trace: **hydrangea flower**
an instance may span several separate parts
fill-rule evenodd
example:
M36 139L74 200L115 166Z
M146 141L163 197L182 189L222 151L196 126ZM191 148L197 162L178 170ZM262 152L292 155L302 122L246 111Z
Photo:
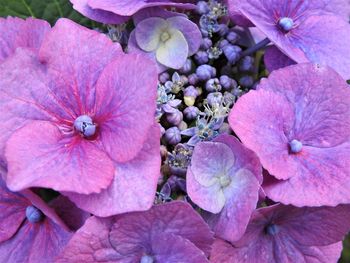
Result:
M175 16L166 19L159 17L152 17L144 19L137 24L135 30L131 33L128 46L129 52L146 52L160 64L160 72L163 66L171 68L179 69L186 63L187 57L192 55L197 52L200 46L201 38L201 34L196 24L195 24L183 16Z
M276 180L272 183L267 184L263 187L268 197L275 201L298 206L316 206L327 205L334 206L341 203L348 203L350 199L349 177L350 173L350 89L342 77L329 67L308 63L294 65L273 72L267 79L263 79L255 91L251 91L238 100L231 111L229 117L229 122L233 130L247 147L256 152L262 164Z
M126 263L129 262L168 262L201 263L208 262L207 257L210 252L213 239L213 235L208 226L189 204L178 201L155 206L148 211L128 213L103 219L95 217L88 219L83 227L75 234L59 257L57 262L91 262L102 261Z
M175 0L117 0L119 1L111 0L70 0L73 4L74 9L78 11L89 18L103 23L118 24L125 22L131 16L132 16L138 12L147 8L154 7L164 6L165 7L174 7L186 9L195 9L194 0L185 0L181 1Z
M299 208L277 204L269 207L260 208L253 214L245 234L240 240L231 244L219 239L215 241L210 259L212 263L232 262L253 263L257 262L266 263L299 262L337 262L340 256L342 248L342 240L344 236L350 229L350 222L344 219L350 217L350 207L347 205L342 205L335 207L305 208Z
M65 223L56 213L53 209L48 206L37 196L29 190L20 193L16 193L9 191L1 177L5 175L1 171L0 182L0 207L1 211L0 218L0 262L17 262L40 263L50 262L63 248L72 236L72 233ZM68 212L73 220L80 223L83 219L76 212L76 208Z
M7 17L9 18L0 18L0 63L13 54L18 47L24 48L28 48L33 50L37 52L40 47L44 37L50 30L50 25L46 21L32 18L27 18L26 20L19 18Z
M60 19L47 35L40 48L38 57L29 50L18 50L16 54L1 64L0 89L1 132L0 139L0 158L6 157L8 164L8 173L6 181L10 189L15 191L34 186L52 188L58 191L76 192L81 194L98 193L109 186L115 176L122 176L119 172L118 164L132 162L142 151L154 123L154 118L157 81L156 68L152 62L140 55L124 55L119 44L113 44L105 35L84 28L66 19ZM153 178L154 174L143 174L143 176ZM141 181L132 179L135 185ZM144 105L141 111L137 105ZM156 138L158 133L152 133ZM153 183L148 186L154 188ZM137 74L138 78L133 78Z
M254 153L243 146L235 137L228 135L221 135L212 142L204 142L198 143L195 147L191 161L191 165L187 171L187 193L193 202L203 209L212 213L209 219L210 224L217 235L226 240L235 241L242 236L247 226L252 211L256 208L260 186L262 179L262 171L260 163L257 157Z
M350 42L350 25L344 18L337 15L333 12L327 10L327 4L332 11L334 7L332 1L327 0L321 1L317 0L309 1L298 0L294 1L280 0L248 0L246 1L236 1L237 10L251 21L285 54L293 60L299 63L308 62L312 62L329 65L341 74L345 78L350 79L350 59L346 56L350 51L350 46L343 44ZM348 6L349 3L344 4Z

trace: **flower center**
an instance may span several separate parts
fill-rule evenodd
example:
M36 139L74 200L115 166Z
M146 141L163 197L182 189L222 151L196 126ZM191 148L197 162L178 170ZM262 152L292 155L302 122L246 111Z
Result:
M169 40L170 38L170 34L166 31L165 31L161 34L160 38L162 42L165 42Z
M140 263L152 263L154 262L154 258L151 256L147 255L143 255L141 259L140 258Z
M42 220L44 216L42 212L40 210L33 206L28 206L26 209L26 216L29 222L34 223L36 223Z
M80 115L74 122L74 126L77 131L78 131L86 137L90 137L94 135L96 131L96 126L93 122L93 121L90 116L84 115Z
M293 19L292 19L288 17L282 17L278 22L278 24L285 32L289 32L293 27L294 26L294 22Z
M275 224L269 224L265 229L266 233L273 236L279 233L280 229L279 226L278 226Z
M228 186L231 182L231 181L230 177L226 175L223 175L219 177L219 181L222 188L224 188Z
M289 143L290 149L290 151L293 153L297 153L301 152L303 145L301 142L295 139L294 139Z

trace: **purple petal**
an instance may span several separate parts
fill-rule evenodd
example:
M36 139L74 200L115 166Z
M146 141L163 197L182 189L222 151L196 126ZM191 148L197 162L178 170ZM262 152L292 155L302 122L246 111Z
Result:
M271 46L266 49L266 50L264 54L264 62L266 67L269 72L295 64L295 62L285 55L275 46Z
M95 8L91 8L88 3L90 1L86 0L71 0L69 1L73 4L73 8L85 16L91 19L102 23L109 24L120 24L126 22L129 18L129 16L118 15L108 11L100 10Z
M172 29L169 31L170 39L165 42L161 42L159 46L156 51L156 58L158 62L166 66L174 69L178 69L182 67L185 63L189 53L189 49L188 44L185 37L184 37L183 33L176 29Z
M190 9L195 7L194 5L186 2L194 2L186 0L182 1L182 3L168 0L158 1L152 0L154 1L146 1L148 2L137 0L120 0L116 1L112 0L103 0L105 1L97 0L88 0L88 4L91 8L96 9L100 9L112 12L119 15L130 16L134 14L138 11L145 8L149 7L166 6L174 6L179 8Z
M148 138L139 154L131 161L121 164L116 164L116 171L114 179L109 187L98 194L81 195L72 193L65 193L71 200L81 208L93 214L104 217L132 211L140 211L149 209L153 203L158 179L160 172L160 163L159 142L160 136L158 126L154 125L149 132Z
M178 30L183 34L188 44L189 53L188 56L191 56L198 51L202 38L200 30L199 30L197 25L186 18L181 16L173 16L175 17L168 18L167 21L169 24L169 26Z
M168 25L165 19L164 19L157 17L152 17L146 19L142 21L136 26L135 33L136 40L139 47L143 50L147 52L149 52L153 51L157 49L160 43L160 38L163 31L167 30Z

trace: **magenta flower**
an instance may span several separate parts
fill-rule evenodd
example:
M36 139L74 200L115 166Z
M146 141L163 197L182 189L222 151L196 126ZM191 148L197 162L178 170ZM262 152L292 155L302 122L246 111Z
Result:
M118 262L122 263L133 262L168 262L201 263L210 262L206 259L210 252L213 239L213 235L209 228L200 216L195 212L191 206L183 202L174 202L156 206L147 211L128 213L103 219L95 217L88 219L83 227L76 233L58 258L57 262L112 262Z
M54 210L48 206L37 196L28 190L21 193L15 193L8 190L1 178L2 174L0 175L0 208L1 212L0 217L0 262L18 262L39 263L52 262L53 258L60 252L72 236L72 234L64 222L59 218ZM74 221L81 222L82 217L73 210L68 212Z
M264 61L266 69L270 72L282 68L295 64L297 63L291 59L280 51L277 47L273 45L274 46L269 46L266 50L264 54Z
M308 262L337 262L340 256L342 248L342 240L347 232L350 230L350 222L344 219L350 217L350 207L347 205L341 205L336 207L302 208L298 208L290 206L276 205L258 209L252 216L245 235L238 241L231 244L219 239L215 240L210 260L214 263L230 262L253 263L257 262L261 263Z
M185 17L181 16L175 16L166 19L159 17L153 17L147 18L139 22L134 30L131 34L128 45L128 48L131 53L145 53L159 63L159 71L163 71L163 69L167 67L177 69L181 68L185 63L188 57L192 55L198 51L202 39L200 31L196 25Z
M229 123L235 132L246 146L257 154L263 166L276 179L273 183L265 184L263 187L268 197L275 201L298 206L318 206L327 205L334 206L341 203L348 203L350 199L349 177L350 173L350 90L345 81L331 68L307 63L290 66L273 72L268 79L262 80L256 91L251 91L240 98L231 111L229 117Z
M218 237L231 241L235 241L243 235L248 223L252 211L256 208L260 186L262 179L262 171L259 160L255 154L243 146L235 137L227 135L221 135L212 142L201 142L196 145L191 160L191 166L188 168L186 177L187 181L187 191L192 201L203 209L212 213L209 217L209 222Z
M194 9L195 5L193 4L197 1L191 0L126 0L117 0L119 1L111 0L70 0L73 4L74 9L78 11L91 19L104 23L115 24L119 24L125 22L131 16L132 16L138 12L147 8L154 7L164 6L165 7L174 7L186 9Z
M16 54L0 65L0 109L1 113L0 144L0 159L6 157L8 164L8 173L6 181L10 189L15 191L34 186L52 188L58 191L76 192L81 194L98 193L109 186L115 176L120 176L118 164L133 161L141 153L154 122L157 76L156 68L152 62L140 55L126 55L122 53L119 44L113 44L105 35L84 28L66 19L61 19L47 35L39 51L39 58L29 50L18 50ZM155 175L144 174L153 181ZM154 188L153 182L148 187ZM158 138L157 133L151 133Z
M290 58L298 63L309 62L324 64L331 66L346 79L350 79L350 57L345 55L350 53L350 46L343 43L350 43L350 25L342 16L334 14L339 9L339 5L331 4L335 1L326 0L322 1L316 0L310 1L298 0L294 1L280 0L248 0L236 2L237 9L257 27L285 54ZM349 6L348 2L345 6Z
M18 47L31 49L36 52L38 51L40 47L44 37L50 30L50 25L46 21L37 19L29 18L25 20L18 18L9 17L7 18L0 18L0 62L3 61L14 53Z

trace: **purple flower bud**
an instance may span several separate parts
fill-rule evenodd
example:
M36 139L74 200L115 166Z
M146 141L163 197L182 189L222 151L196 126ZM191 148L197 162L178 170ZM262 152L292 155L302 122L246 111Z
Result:
M218 34L222 37L223 37L228 33L229 29L227 25L225 24L219 24L218 27Z
M196 85L198 81L199 80L197 75L194 73L192 75L191 73L188 77L188 81L190 85Z
M176 144L180 143L181 139L181 135L180 130L176 127L172 127L168 129L167 129L164 135L166 142L172 145L176 145Z
M242 58L239 63L239 70L247 72L249 72L253 71L254 67L254 59L250 56L246 56Z
M254 81L253 77L249 76L244 76L240 78L239 81L240 85L245 88L249 88L253 86L254 82Z
M226 90L231 90L229 89L233 88L233 80L229 77L227 75L223 75L221 76L220 77L220 83L222 87Z
M219 48L222 49L227 45L230 43L225 39L222 40L220 40L219 43Z
M209 65L205 64L204 65L200 65L196 70L196 74L197 74L199 80L205 81L210 79L211 77L215 77L216 73L216 69Z
M200 30L202 34L203 37L205 38L209 36L209 32L206 30L201 28Z
M207 63L209 60L207 52L203 51L202 52L201 50L197 52L194 57L197 63L200 65Z
M180 124L183 119L183 115L181 111L177 110L173 113L171 113L166 115L167 121L171 124L176 125Z
M192 120L196 119L199 114L199 112L200 112L198 108L194 106L192 106L185 108L185 110L183 112L186 118L186 119L191 120Z
M229 92L225 92L224 95L223 100L226 105L233 105L234 101L235 101L235 96L233 94Z
M165 72L164 72L160 74L159 77L159 81L163 84L167 82L170 78L170 77L169 73Z
M207 97L207 101L210 106L218 105L221 104L223 97L221 92L212 92L214 93L209 93Z
M240 56L240 55L242 51L240 47L235 45L229 45L231 44L224 46L223 49L225 55L228 61L233 64L237 62L239 60Z
M205 50L209 49L212 45L212 40L208 38L203 38L201 44L200 48L204 50Z
M184 91L184 96L190 96L196 98L199 94L197 89L193 86L188 86Z
M208 92L220 91L222 87L221 87L219 79L215 78L211 79L209 79L206 83L205 87Z
M94 135L96 131L96 126L93 122L92 118L86 115L81 115L74 121L74 125L75 129L79 132L85 137L90 137Z
M199 1L197 4L196 8L196 12L201 15L208 13L210 10L209 6L208 6L207 2L203 1Z
M184 74L186 74L190 72L191 72L192 68L192 63L191 59L187 59L184 65L179 71Z
M232 31L228 33L226 37L226 38L231 44L235 44L239 38L238 34L233 31Z
M159 125L161 136L163 136L165 132L165 128L159 123Z
M33 206L30 206L26 207L26 218L27 218L29 222L34 223L40 222L43 218L44 216L42 212L37 208Z

